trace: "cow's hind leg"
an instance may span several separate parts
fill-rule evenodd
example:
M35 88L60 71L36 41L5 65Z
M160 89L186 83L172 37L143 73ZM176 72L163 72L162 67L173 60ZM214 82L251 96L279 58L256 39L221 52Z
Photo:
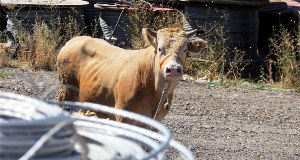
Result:
M68 89L60 89L60 90L57 97L57 101L73 101L74 98L72 97L74 97L73 92Z
M68 89L64 87L62 87L59 91L59 92L57 96L57 100L58 102L63 101L77 101L78 97L78 95L77 91L71 90L73 89ZM71 109L68 107L62 106L60 106L64 109L68 111L71 111ZM73 109L72 110L73 111L77 111Z
M79 93L78 82L75 78L71 77L67 77L68 74L63 74L63 73L62 71L61 73L59 69L59 76L60 86L61 84L59 92L57 96L57 100L58 102L63 101L78 101ZM64 108L66 107L62 106L60 107Z
M63 101L67 101L65 100L69 98L66 97L70 97L71 94L65 89L60 89L59 94L58 92L57 100L58 102ZM62 106L61 106L64 110L69 111L71 111L70 108Z

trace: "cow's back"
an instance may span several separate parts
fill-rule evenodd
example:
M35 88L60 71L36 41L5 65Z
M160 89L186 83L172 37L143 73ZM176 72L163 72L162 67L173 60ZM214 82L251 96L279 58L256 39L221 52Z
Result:
M116 53L122 51L123 49L113 46L101 39L94 38L87 36L79 36L72 39L65 44L60 51L57 57L57 67L59 79L61 86L62 90L60 92L58 96L58 100L61 101L65 100L72 101L79 101L79 91L78 93L79 88L80 74L81 74L80 69L88 63L95 55L100 56L99 54L103 53L103 56L107 56L105 52L106 50L116 50L115 54ZM95 49L99 50L103 50L104 52L96 52Z
M78 69L82 63L88 59L89 57L93 57L96 53L96 49L98 50L97 54L102 53L104 53L107 49L112 50L112 49L117 51L118 52L122 51L123 49L114 46L109 44L109 43L104 40L90 37L88 36L79 36L72 39L65 44L60 51L57 57L57 61L58 65L64 65L62 66L58 66L58 68L67 67L71 64L75 65L73 69ZM102 50L105 51L103 52L98 52Z

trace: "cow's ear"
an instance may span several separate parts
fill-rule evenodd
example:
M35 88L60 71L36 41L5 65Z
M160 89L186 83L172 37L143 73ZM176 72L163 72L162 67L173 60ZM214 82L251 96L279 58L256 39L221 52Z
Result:
M197 29L194 29L194 30L186 32L186 37L189 38L190 38L190 37L195 35L197 31Z
M192 52L197 53L201 52L203 49L207 47L207 42L200 38L198 38L194 40L193 41L188 43L188 51Z
M142 32L144 39L146 42L147 43L155 47L156 45L156 41L157 33L147 28L144 28L143 27Z

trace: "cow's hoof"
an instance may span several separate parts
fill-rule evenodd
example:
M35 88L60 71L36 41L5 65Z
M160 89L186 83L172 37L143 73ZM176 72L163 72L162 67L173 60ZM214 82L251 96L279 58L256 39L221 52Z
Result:
M170 104L169 103L165 103L164 106L164 107L168 112L170 109Z

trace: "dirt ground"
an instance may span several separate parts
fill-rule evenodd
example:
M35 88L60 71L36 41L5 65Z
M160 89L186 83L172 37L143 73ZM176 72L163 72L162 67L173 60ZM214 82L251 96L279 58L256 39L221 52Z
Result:
M175 96L170 112L163 122L169 128L173 131L174 138L190 148L198 159L283 159L292 160L300 159L300 94L292 91L276 90L261 90L245 89L229 87L210 87L205 83L189 82L181 81L175 92ZM0 81L0 90L17 93L39 98L50 100L55 97L58 87L58 82L56 72L39 71L35 72L24 69L1 68L0 73L9 73L1 76ZM174 156L169 159L176 159Z

